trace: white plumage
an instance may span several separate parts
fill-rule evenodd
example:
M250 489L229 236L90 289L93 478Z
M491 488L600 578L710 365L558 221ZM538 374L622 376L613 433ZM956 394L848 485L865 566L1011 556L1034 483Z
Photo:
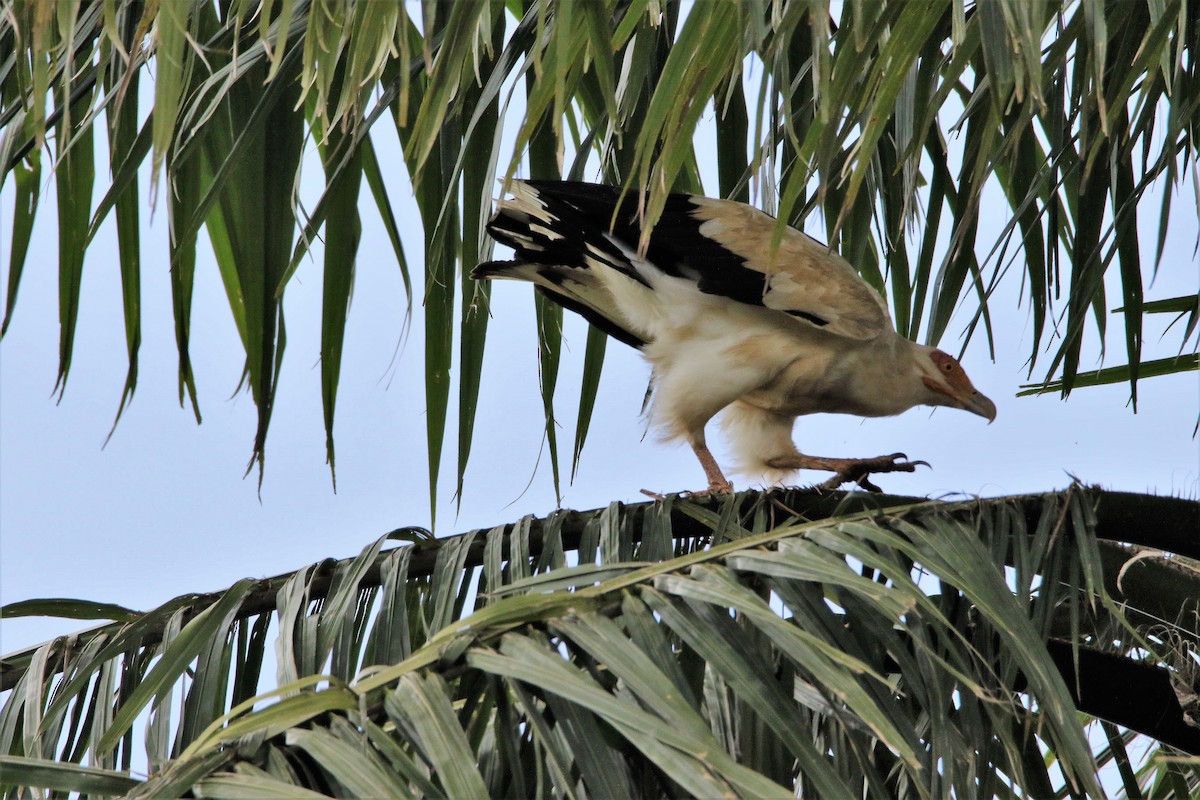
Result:
M852 480L871 490L870 472L911 471L916 467L901 454L868 459L824 458L800 454L790 435L797 416L821 412L892 416L919 404L958 407L993 420L996 406L973 387L955 358L897 335L881 296L861 279L849 263L803 233L787 227L777 247L771 247L777 221L742 203L681 194L670 195L643 256L637 252L641 231L634 194L622 199L617 188L576 182L515 181L511 199L501 200L487 228L497 240L514 248L515 260L481 263L472 273L476 279L510 278L531 281L542 293L642 352L652 366L651 423L670 438L683 438L692 446L708 477L709 491L726 492L732 488L706 446L705 426L720 411L740 472L779 482L800 468L834 471L828 487Z

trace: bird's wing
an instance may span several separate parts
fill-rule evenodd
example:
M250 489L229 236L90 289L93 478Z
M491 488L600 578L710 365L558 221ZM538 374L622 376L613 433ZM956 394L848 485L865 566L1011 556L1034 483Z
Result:
M759 210L738 202L700 197L691 197L694 208L689 215L699 221L697 234L717 248L733 253L743 260L743 268L765 278L760 303L766 307L785 313L834 335L857 340L870 340L891 327L890 316L881 296L863 280L848 262L811 237L789 226L784 226L778 247L771 247L778 221Z
M644 262L667 275L692 281L701 292L779 311L806 325L836 336L863 341L872 340L892 325L881 296L862 279L848 262L806 234L785 225L778 247L770 246L776 231L776 219L746 204L685 194L671 194L651 234ZM623 196L618 188L577 182L527 181L551 213L568 212L603 228L609 236L631 249L637 248L641 233L636 192Z

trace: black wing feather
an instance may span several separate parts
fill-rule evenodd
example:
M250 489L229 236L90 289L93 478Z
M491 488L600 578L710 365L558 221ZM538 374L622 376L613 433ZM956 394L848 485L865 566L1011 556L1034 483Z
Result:
M573 204L563 202L554 194L543 194L539 191L540 199L546 204L546 211L559 220L553 226L559 238L553 238L531 227L531 220L511 208L501 208L488 224L487 229L496 240L513 248L518 262L573 268L586 269L585 254L601 260L608 266L649 287L648 283L614 244L605 237L606 229L597 216L593 215Z
M695 280L701 292L723 296L750 305L761 305L767 286L767 275L744 266L746 259L702 234L699 230L703 222L692 214L697 208L692 195L673 193L668 196L661 218L652 230L646 257L659 269L668 275ZM561 218L570 217L587 221L590 227L601 227L632 250L637 248L642 230L637 214L638 200L636 193L629 192L622 197L619 187L577 182L529 180L527 184L536 190L550 213Z

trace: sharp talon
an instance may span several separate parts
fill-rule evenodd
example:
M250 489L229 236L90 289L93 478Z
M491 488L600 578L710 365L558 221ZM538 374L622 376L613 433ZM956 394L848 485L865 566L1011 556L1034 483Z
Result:
M918 460L916 461L910 462L913 466L922 465L932 469L932 467L930 463L926 461L922 460Z
M873 483L865 476L863 476L856 481L861 488L869 492L876 493L882 493L882 489Z
M904 453L900 452L901 453L894 453L890 455L885 457L886 458L894 461L898 459L903 459L907 460L908 456Z
M815 487L822 490L833 491L839 490L842 485L851 482L858 482L858 476L850 472L839 472L831 478ZM866 477L865 474L860 477Z

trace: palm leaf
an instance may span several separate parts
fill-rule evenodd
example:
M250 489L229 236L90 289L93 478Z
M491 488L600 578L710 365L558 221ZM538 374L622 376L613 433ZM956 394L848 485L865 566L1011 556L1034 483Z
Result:
M1098 792L1095 770L1127 749L1155 740L1200 753L1200 734L1187 726L1167 668L1193 659L1200 637L1193 606L1200 593L1200 553L1191 534L1197 503L1076 488L1061 493L956 503L799 492L748 494L702 503L678 499L521 521L492 530L432 541L419 531L397 531L376 540L357 556L204 596L187 595L153 611L4 657L0 747L16 759L50 759L65 770L6 769L7 786L68 787L117 777L69 770L74 763L118 771L147 762L149 778L136 792L151 797L194 789L223 796L282 796L292 786L329 795L548 795L618 791L657 795L881 792L913 797L1016 790ZM1139 777L1142 787L1163 779L1194 789L1197 775L1163 761ZM154 697L155 714L144 735L128 726ZM1084 734L1092 717L1112 723L1099 745ZM262 656L269 628L279 657L276 678ZM1113 702L1114 680L1141 699ZM5 616L58 608L36 605L4 608ZM179 719L163 714L178 691ZM160 754L143 762L140 747Z

